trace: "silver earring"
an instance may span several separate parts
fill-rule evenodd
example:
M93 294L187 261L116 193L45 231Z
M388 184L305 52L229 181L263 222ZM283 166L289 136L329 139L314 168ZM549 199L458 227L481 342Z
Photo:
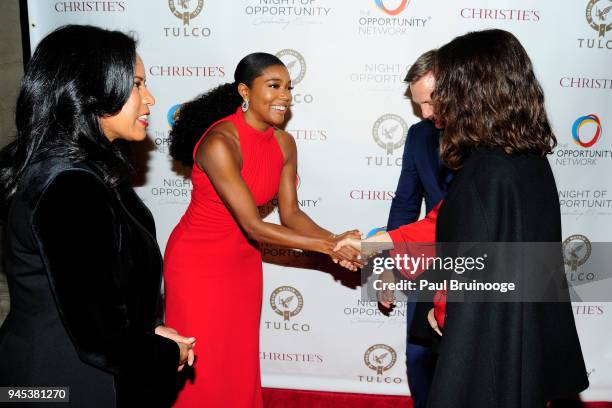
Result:
M249 106L249 102L248 100L244 100L241 106L241 110L244 112L246 112L248 110Z

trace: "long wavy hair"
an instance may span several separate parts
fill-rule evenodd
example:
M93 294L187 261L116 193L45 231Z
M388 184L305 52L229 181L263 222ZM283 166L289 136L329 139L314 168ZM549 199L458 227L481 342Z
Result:
M136 54L136 43L128 35L91 26L68 25L59 28L48 35L40 42L26 68L16 106L16 139L0 151L0 199L4 214L26 168L34 162L50 156L65 157L77 163L88 161L96 166L109 186L116 186L130 174L130 168L118 143L110 143L101 130L99 118L118 113L129 97L133 89Z
M176 115L174 124L169 136L169 151L171 157L186 166L193 166L193 151L197 142L208 128L219 120L234 113L242 102L242 98L238 92L238 86L241 82L250 88L255 78L261 76L264 70L271 66L284 65L282 61L272 54L258 52L247 55L238 63L234 75L234 82L220 85L198 96L192 100L182 104Z
M470 152L479 147L501 148L508 154L534 154L542 156L551 153L556 143L544 106L544 94L535 76L530 58L516 37L507 31L494 29L468 33L456 38L438 50L434 62L434 75L436 79L436 88L432 97L437 117L445 125L440 147L441 158L449 168L458 169Z

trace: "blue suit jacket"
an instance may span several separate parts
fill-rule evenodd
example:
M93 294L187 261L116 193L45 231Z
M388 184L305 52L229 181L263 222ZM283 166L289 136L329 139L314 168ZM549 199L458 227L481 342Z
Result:
M418 219L423 198L425 199L427 213L443 199L448 185L452 179L453 173L443 165L439 157L439 140L441 133L430 120L424 120L410 127L404 149L402 163L402 168L395 196L392 202L387 226L387 230L397 229L399 226L411 223Z

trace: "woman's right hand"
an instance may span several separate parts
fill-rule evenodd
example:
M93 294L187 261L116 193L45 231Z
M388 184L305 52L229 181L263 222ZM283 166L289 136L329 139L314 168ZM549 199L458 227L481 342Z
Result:
M193 345L181 342L176 342L178 346L180 351L179 366L177 371L181 372L185 365L186 364L192 367L195 357L193 350Z
M162 325L155 327L155 334L165 337L176 342L180 352L178 372L183 369L185 364L192 366L195 360L195 355L193 349L196 340L193 336L188 338L180 335L175 329Z

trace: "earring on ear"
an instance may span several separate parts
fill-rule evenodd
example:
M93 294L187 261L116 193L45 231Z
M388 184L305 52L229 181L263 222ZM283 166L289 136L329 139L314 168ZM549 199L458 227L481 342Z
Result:
M242 104L241 106L241 110L244 112L246 112L248 110L249 106L249 101L245 99Z

